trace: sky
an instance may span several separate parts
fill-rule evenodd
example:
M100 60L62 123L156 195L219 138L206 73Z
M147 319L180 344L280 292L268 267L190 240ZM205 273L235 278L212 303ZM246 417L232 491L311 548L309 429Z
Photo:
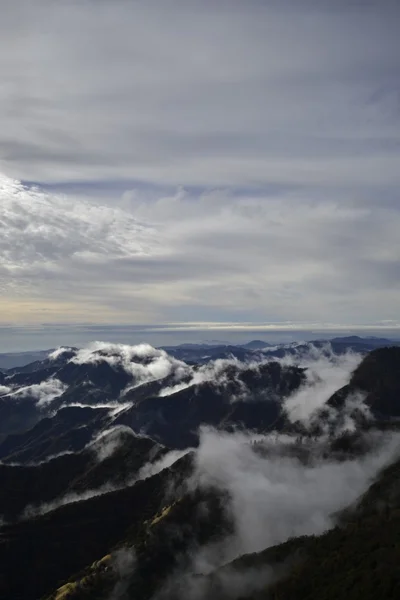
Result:
M71 332L96 325L116 337L124 326L135 327L142 337L153 330L186 332L185 336L227 338L234 332L356 331L400 333L399 301L400 295L400 6L396 0L281 0L73 0L0 0L0 348L62 344Z

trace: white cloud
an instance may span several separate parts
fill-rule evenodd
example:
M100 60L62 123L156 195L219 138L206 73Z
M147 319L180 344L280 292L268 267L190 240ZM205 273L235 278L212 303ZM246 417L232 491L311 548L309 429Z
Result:
M48 355L48 359L51 360L56 360L62 356L62 355L71 351L72 349L73 348L65 347L60 347L55 350L49 353Z
M174 464L178 460L184 456L192 450L190 449L186 449L184 450L172 450L163 455L160 459L153 462L148 462L139 470L138 475L138 479L147 479L147 478L157 474L166 468L168 468Z
M128 587L129 578L132 576L136 566L136 555L134 547L121 547L111 553L111 564L114 571L118 577L118 580L110 594L107 598L107 600L120 600L124 595Z
M228 493L230 500L227 510L234 520L234 534L223 542L202 550L195 556L193 568L201 572L207 571L244 553L256 552L270 546L284 542L290 537L321 533L334 525L334 513L351 504L365 491L380 470L398 457L400 450L399 434L374 436L374 448L365 456L338 462L316 458L305 464L292 456L283 456L278 452L271 452L266 455L253 450L246 435L226 434L209 429L203 429L196 458L196 468L192 484L207 488L211 486Z
M98 488L84 491L86 492L71 492L50 502L45 503L38 505L28 505L24 510L21 516L21 519L26 520L40 516L57 509L65 505L77 502L88 500L94 497L120 489L125 486L117 486L107 483Z
M343 407L339 409L334 409L330 407L327 409L328 413L327 418L326 429L328 430L330 423L334 431L338 434L346 432L353 432L357 430L357 418L361 416L364 420L373 421L374 419L373 415L369 407L365 403L366 394L361 392L355 392L350 394L345 400Z
M230 367L234 366L238 370L243 370L251 366L257 369L259 365L254 363L250 364L242 362L235 358L230 359L217 359L195 368L188 367L185 375L188 377L183 381L178 381L175 385L164 388L160 391L159 396L164 397L178 392L191 386L200 385L206 382L211 382L217 385L223 385L228 382L227 371Z
M62 395L67 388L68 387L56 378L50 378L38 384L35 384L28 386L21 387L15 391L14 391L9 395L18 398L32 398L37 401L37 407L45 407L51 403L56 398Z
M351 375L362 359L362 355L354 352L349 352L339 355L334 354L329 344L322 349L310 344L308 346L309 352L303 356L286 357L282 360L283 364L295 362L306 369L306 380L303 385L284 401L284 408L291 421L300 421L307 425L317 412L334 393L350 381Z
M114 426L99 433L89 445L91 449L95 454L98 461L101 462L113 455L124 443L127 436L137 437L131 428L121 425L119 426Z
M86 309L88 315L92 310L94 315L101 310L107 312L107 292L104 297L103 289L108 289L108 282L104 280L104 273L114 261L147 256L157 244L154 237L154 229L141 224L131 215L120 209L78 198L70 198L42 193L38 190L24 188L19 182L2 177L0 181L0 220L2 228L0 243L1 266L0 271L0 280L4 288L9 310L12 314L14 304L25 303L25 319L30 320L30 311L37 318L46 320L54 318L54 303L77 319L76 305L82 306L83 299L92 295L101 298L97 307L91 305ZM86 308L80 308L80 318Z
M172 374L178 379L186 374L189 368L185 363L169 355L163 350L155 348L148 344L141 344L134 346L123 344L114 344L103 342L94 342L86 347L78 350L75 355L69 362L77 364L96 364L104 362L115 368L119 367L125 370L133 379L132 385L125 390L126 392L139 385L164 378Z
M38 466L49 462L62 456L74 454L75 452L70 450L66 450L61 452L53 454L47 456L43 460L35 461L24 462L12 461L7 461L7 465L12 467L14 466L21 467L21 466L25 467ZM4 464L3 463L0 462L0 464Z

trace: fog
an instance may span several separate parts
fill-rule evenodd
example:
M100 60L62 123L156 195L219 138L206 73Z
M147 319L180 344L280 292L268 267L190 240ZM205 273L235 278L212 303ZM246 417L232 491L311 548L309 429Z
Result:
M206 428L201 430L200 443L196 456L195 471L190 484L206 489L213 488L228 493L230 498L229 511L234 523L234 533L232 537L213 548L206 548L195 557L195 568L204 571L215 567L215 560L226 562L244 553L256 552L273 545L281 543L294 536L320 534L334 525L334 513L356 501L367 488L381 469L400 455L400 433L378 434L372 439L373 449L364 456L341 461L323 460L318 455L306 463L293 456L281 455L275 445L275 451L265 455L254 451L247 434L227 434ZM266 447L272 443L266 438Z

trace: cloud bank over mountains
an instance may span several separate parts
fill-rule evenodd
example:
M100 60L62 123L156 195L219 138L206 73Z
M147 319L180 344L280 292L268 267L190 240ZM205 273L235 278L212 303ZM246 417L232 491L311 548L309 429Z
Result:
M283 346L283 358L278 358L269 347L262 351L250 351L239 358L228 351L225 358L210 359L205 362L186 362L159 348L154 348L150 344L130 345L95 342L81 349L62 347L50 352L45 362L32 363L32 383L26 383L17 372L4 373L0 394L9 401L32 403L36 408L38 418L55 415L60 408L68 407L108 409L111 424L149 395L154 398L160 410L164 401L169 406L171 396L175 398L185 391L194 395L214 392L232 407L237 403L257 401L276 404L290 422L298 422L307 428L319 419L320 412L329 398L339 389L348 383L354 370L363 358L361 353L350 351L336 353L328 342L318 345L310 344ZM353 428L352 413L357 407L368 418L368 410L363 404L363 396L350 397L345 420L335 425L336 411L330 407L329 424L349 429ZM114 438L111 434L114 429L105 431L112 453L118 445L121 437L118 426ZM100 439L103 453L107 454L103 447L102 435ZM28 367L27 376L28 382L30 377Z

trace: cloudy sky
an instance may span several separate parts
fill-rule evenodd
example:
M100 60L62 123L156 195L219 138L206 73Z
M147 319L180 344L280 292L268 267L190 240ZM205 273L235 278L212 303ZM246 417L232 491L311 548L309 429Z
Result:
M342 326L395 329L399 324L400 269L400 8L397 0L281 0L13 0L0 0L0 325L38 329L44 324L129 324L137 326L205 328L205 324L263 324L277 329Z

